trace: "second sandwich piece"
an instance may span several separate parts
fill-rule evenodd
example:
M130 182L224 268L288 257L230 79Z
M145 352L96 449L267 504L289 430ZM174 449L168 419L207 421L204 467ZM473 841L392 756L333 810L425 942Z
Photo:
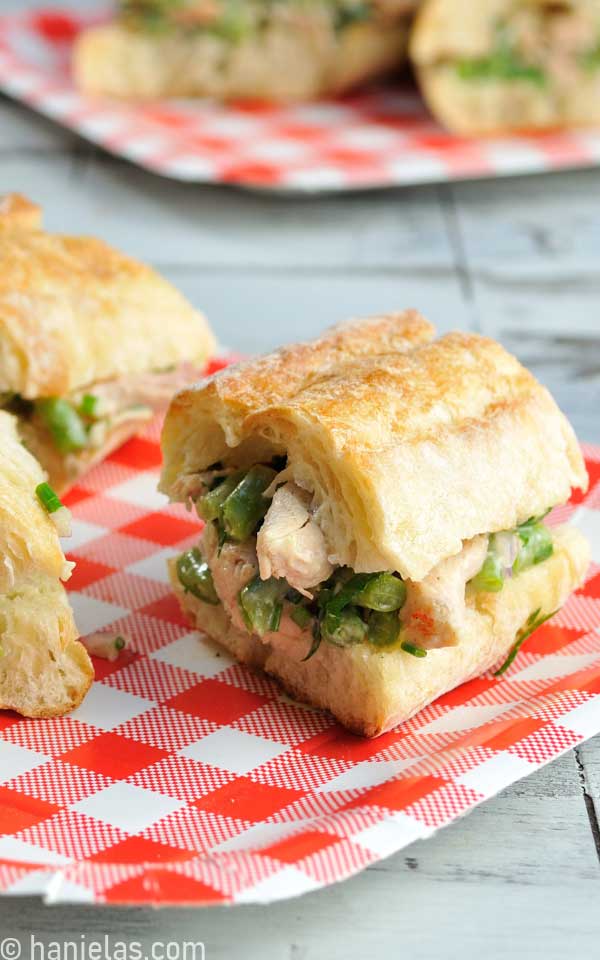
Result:
M135 98L210 96L220 99L255 98L279 101L300 100L338 94L402 65L406 51L409 26L408 13L416 6L413 0L224 0L122 0L116 21L82 32L74 51L75 83L86 93Z
M0 201L0 406L17 416L22 439L49 474L51 485L61 494L87 469L138 432L157 411L164 410L175 391L195 379L216 344L203 316L193 309L174 287L149 268L93 238L56 235L42 230L39 209L21 197L9 196Z

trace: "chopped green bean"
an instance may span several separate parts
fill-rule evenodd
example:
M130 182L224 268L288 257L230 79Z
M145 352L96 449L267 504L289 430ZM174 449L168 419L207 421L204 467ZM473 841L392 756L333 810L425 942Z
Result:
M353 601L356 605L382 612L393 612L402 608L406 600L406 585L399 577L387 572L372 574L364 587L355 593Z
M312 617L308 609L304 605L298 604L291 607L290 616L294 623L302 629L304 629L308 626L312 619Z
M40 416L47 427L58 450L63 453L78 451L86 447L88 443L88 436L83 422L74 407L64 398L54 397L36 401L35 407Z
M234 540L242 542L252 535L260 521L264 518L269 506L270 501L264 494L276 476L275 471L269 467L258 464L251 468L225 500L221 508L223 524L226 534Z
M238 600L243 619L248 630L262 636L267 633L279 630L283 606L283 599L288 588L288 584L285 580L274 578L263 580L257 576L240 591Z
M236 487L244 475L244 472L238 472L226 478L220 482L211 490L201 497L196 502L196 508L199 516L207 522L219 519L221 515L221 510L224 502Z
M322 624L322 632L326 639L337 646L346 646L361 642L366 639L368 630L367 624L361 619L355 607L347 607L339 612L326 611Z
M368 639L370 643L377 647L383 648L392 646L397 642L400 631L400 623L397 611L389 612L374 611L369 617L368 626Z
M496 48L486 57L457 60L456 69L459 77L466 81L498 81L509 82L522 81L531 83L537 86L543 86L546 82L546 75L543 69L534 64L527 63L511 45L506 36L500 36Z
M178 578L185 590L204 602L213 605L219 604L219 598L216 592L211 572L199 549L194 548L179 556L176 566Z

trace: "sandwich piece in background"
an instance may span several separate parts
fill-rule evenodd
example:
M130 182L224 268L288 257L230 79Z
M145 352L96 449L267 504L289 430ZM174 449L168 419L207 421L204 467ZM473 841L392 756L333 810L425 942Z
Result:
M462 135L492 135L513 131L600 124L600 4L598 0L442 0L424 0L411 37L411 54L425 98L437 119L452 132Z
M76 85L85 93L126 98L185 97L206 96L223 100L247 98L280 101L310 100L316 97L339 94L403 65L407 48L410 13L415 8L415 0L246 0L122 0L116 21L84 31L76 45L73 66Z
M70 577L71 569L62 552L54 519L58 517L64 521L66 512L46 482L41 467L19 442L16 419L0 410L0 534L2 557L0 568L0 708L14 710L27 717L58 717L75 708L81 702L93 680L93 668L86 650L78 640L78 634L62 582Z
M530 631L558 609L582 581L589 562L588 544L575 528L548 529L543 520L548 509L567 500L572 487L587 488L587 474L573 431L546 389L497 343L479 336L455 333L433 340L433 327L413 312L345 324L312 343L291 346L224 371L174 397L163 430L164 469L160 488L174 500L192 504L206 523L200 542L169 565L174 589L189 620L243 661L266 669L294 696L331 711L342 724L361 734L374 737L413 715L441 694L503 662Z
M154 414L165 409L174 392L198 377L216 344L206 322L171 285L151 269L119 253L98 239L70 237L46 233L42 228L39 208L14 194L0 200L0 407L18 416L21 438L47 471L52 485L60 495L87 469L140 430Z

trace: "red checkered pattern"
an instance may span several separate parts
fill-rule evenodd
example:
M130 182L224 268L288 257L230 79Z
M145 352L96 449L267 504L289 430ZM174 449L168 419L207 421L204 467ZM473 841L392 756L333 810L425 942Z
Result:
M600 731L600 448L584 448L593 484L585 498L577 495L563 515L586 532L592 543L593 560L586 583L556 617L533 635L503 679L488 674L448 693L404 725L372 742L351 736L326 715L289 701L268 678L252 673L197 637L182 617L169 589L165 561L197 540L199 521L155 492L159 455L157 423L142 437L130 442L84 478L69 498L75 520L69 557L77 562L69 593L82 633L102 630L127 632L132 644L116 662L96 661L96 681L82 706L66 719L33 722L5 712L0 718L0 890L9 893L42 893L48 901L198 904L264 902L313 890L342 879L446 825L498 791Z
M414 88L391 86L374 89L338 100L282 107L252 103L221 106L211 102L157 102L143 105L121 104L81 96L73 87L69 73L70 50L78 31L92 21L84 16L49 10L0 17L0 89L109 151L157 173L183 181L233 183L255 187L297 191L342 190L454 180L471 177L503 176L593 165L600 161L600 133L585 130L472 141L448 134L433 122Z

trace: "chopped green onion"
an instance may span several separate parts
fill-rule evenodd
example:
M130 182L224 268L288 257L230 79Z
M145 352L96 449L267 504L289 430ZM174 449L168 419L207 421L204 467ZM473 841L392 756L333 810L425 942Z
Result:
M500 668L493 674L496 677L503 675L512 664L523 644L532 634L536 630L556 614L557 610L540 618L541 608L537 608L529 617L524 626L519 632L515 643L511 649L508 656Z
M224 528L227 535L238 542L243 542L253 534L259 522L264 518L269 506L269 499L263 495L276 476L275 471L269 467L261 465L253 466L226 499L223 503L221 509Z
M96 418L98 414L98 409L100 402L99 398L97 396L90 394L85 394L82 398L77 411L83 416L92 419Z
M216 592L211 572L199 549L193 548L180 556L177 561L176 566L178 578L185 590L207 604L216 605L220 602Z
M124 638L119 634L115 639L114 643L115 649L119 652L125 648L126 642Z
M36 487L36 494L40 502L47 512L51 514L61 509L63 506L58 496L46 481Z
M356 592L353 598L353 604L381 612L392 612L401 609L406 600L406 585L400 578L390 573L384 572L370 575L369 579L363 587Z
M338 646L346 646L361 642L366 639L368 630L367 625L361 618L355 608L347 607L339 612L331 612L327 608L322 624L322 633L327 640Z
M401 649L407 653L415 657L420 658L425 658L427 655L427 650L426 650L407 641L403 641L401 645Z
M35 408L51 434L55 445L61 453L67 453L83 449L88 445L88 436L83 422L74 407L65 399L55 397L36 401Z
M397 611L389 612L374 611L369 617L368 626L368 639L370 643L377 647L383 648L392 646L397 642L400 631L400 623Z
M283 606L283 598L288 588L288 583L284 580L273 578L263 580L257 576L240 591L238 600L243 619L248 630L262 636L267 633L279 630Z
M494 550L492 544L492 538L490 538L490 547L483 565L479 572L470 582L473 587L477 590L487 592L498 592L502 590L504 585L504 579L503 570L500 558Z
M535 517L517 528L517 533L522 543L512 569L514 574L518 574L524 570L545 560L553 554L553 544L551 531Z
M305 629L311 621L312 617L309 611L305 606L299 604L297 605L293 605L290 612L290 616L293 622L302 629Z

